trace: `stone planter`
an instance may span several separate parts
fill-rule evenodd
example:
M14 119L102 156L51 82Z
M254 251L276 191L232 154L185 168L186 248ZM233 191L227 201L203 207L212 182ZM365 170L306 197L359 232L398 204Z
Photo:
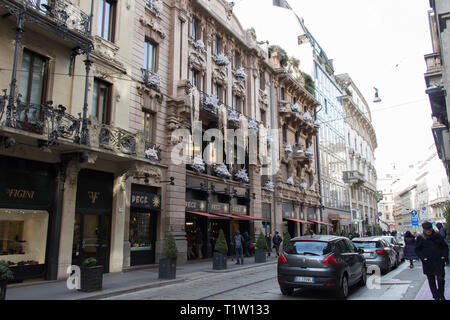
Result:
M255 263L262 263L266 262L267 251L263 249L258 249L256 250L255 251Z
M176 277L176 259L175 259L164 258L159 260L159 279L175 279Z
M104 267L100 265L101 266L87 267L80 267L81 275L81 279L80 283L81 287L78 291L89 292L102 290L103 275Z
M7 287L7 282L9 281L5 280L1 280L0 283L0 300L5 300Z
M223 270L227 269L227 256L223 254L218 252L214 252L213 255L213 269L216 270Z

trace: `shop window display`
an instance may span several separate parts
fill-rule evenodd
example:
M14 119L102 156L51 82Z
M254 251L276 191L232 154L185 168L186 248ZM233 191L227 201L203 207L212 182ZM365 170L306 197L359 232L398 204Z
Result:
M44 211L5 209L0 209L0 260L5 260L11 266L17 266L45 264L46 243L47 239L48 219L48 212Z
M140 213L132 212L130 219L130 235L131 251L147 250L151 250L152 248L150 231L151 215L150 213Z

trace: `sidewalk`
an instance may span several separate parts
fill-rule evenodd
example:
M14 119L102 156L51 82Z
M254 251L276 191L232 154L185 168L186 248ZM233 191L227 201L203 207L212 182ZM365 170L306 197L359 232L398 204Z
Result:
M422 274L424 281L424 282L419 292L415 298L415 300L434 300L431 292L429 286L428 281L425 275ZM450 300L450 267L446 267L445 270L446 273L445 278L445 291L444 295L447 300Z
M278 258L272 254L266 263L254 263L254 257L244 258L244 265L235 265L236 261L232 261L228 258L227 270L212 270L212 261L211 259L200 262L193 262L177 267L177 278L173 280L162 280L158 279L158 268L132 271L110 274L104 274L103 281L103 290L89 293L68 289L65 281L55 281L35 284L23 285L9 285L6 294L6 300L78 300L103 298L125 293L133 292L154 287L162 286L187 281L217 272L231 272L276 263Z

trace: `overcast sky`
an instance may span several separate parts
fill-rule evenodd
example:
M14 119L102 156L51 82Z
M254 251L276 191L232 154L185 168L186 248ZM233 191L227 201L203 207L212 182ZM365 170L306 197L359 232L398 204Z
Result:
M389 170L391 162L399 169L419 160L425 159L428 147L434 143L431 131L431 109L425 90L424 73L426 69L424 55L432 52L428 20L429 0L315 0L311 1L301 0L287 0L297 15L303 18L306 26L326 53L329 58L334 60L335 74L348 73L364 95L371 109L379 147L375 150L377 172L379 177ZM235 10L239 11L240 6L244 7L246 3L257 3L257 0L237 0ZM374 86L378 88L382 103L373 104ZM252 19L258 19L257 5L253 15L242 25L246 28Z

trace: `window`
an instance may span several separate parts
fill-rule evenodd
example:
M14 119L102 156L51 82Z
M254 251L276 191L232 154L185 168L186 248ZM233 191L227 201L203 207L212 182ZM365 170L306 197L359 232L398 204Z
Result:
M234 98L234 104L233 109L237 111L242 113L242 108L241 110L242 105L242 101L240 96L235 95Z
M102 124L110 124L111 110L111 85L105 82L98 79L94 79L93 103L92 106L92 115L96 117Z
M199 72L197 70L193 69L191 69L190 72L190 81L191 85L198 88L199 82L198 80L199 76Z
M283 142L286 143L287 143L287 125L285 124L283 124L282 129Z
M214 41L214 53L217 55L221 53L221 48L222 40L220 36L216 35Z
M157 70L156 65L156 61L157 45L153 42L150 40L146 39L145 41L144 50L144 63L143 68L149 71L156 72Z
M260 113L261 121L266 128L266 112L262 109L260 109Z
M284 87L281 87L281 100L284 101L285 99L285 91Z
M241 66L241 60L240 53L237 51L235 51L234 58L234 68L237 69Z
M29 104L40 104L46 101L46 89L48 73L48 61L46 58L28 50L24 50L21 69L22 69L19 92L22 96L21 100Z
M259 75L260 83L260 90L264 91L265 89L265 72L261 71Z
M196 41L200 39L199 24L199 20L197 18L193 18L191 24L191 37L192 37L194 41Z
M154 143L154 124L155 114L151 112L144 110L144 136L146 144L151 145L155 144Z
M223 102L223 90L222 86L216 83L214 83L213 88L213 95L216 95L218 97L219 101Z
M114 42L115 15L116 1L112 0L99 0L98 23L98 35L103 38L112 42Z
M325 114L328 114L328 103L326 99L324 100Z

